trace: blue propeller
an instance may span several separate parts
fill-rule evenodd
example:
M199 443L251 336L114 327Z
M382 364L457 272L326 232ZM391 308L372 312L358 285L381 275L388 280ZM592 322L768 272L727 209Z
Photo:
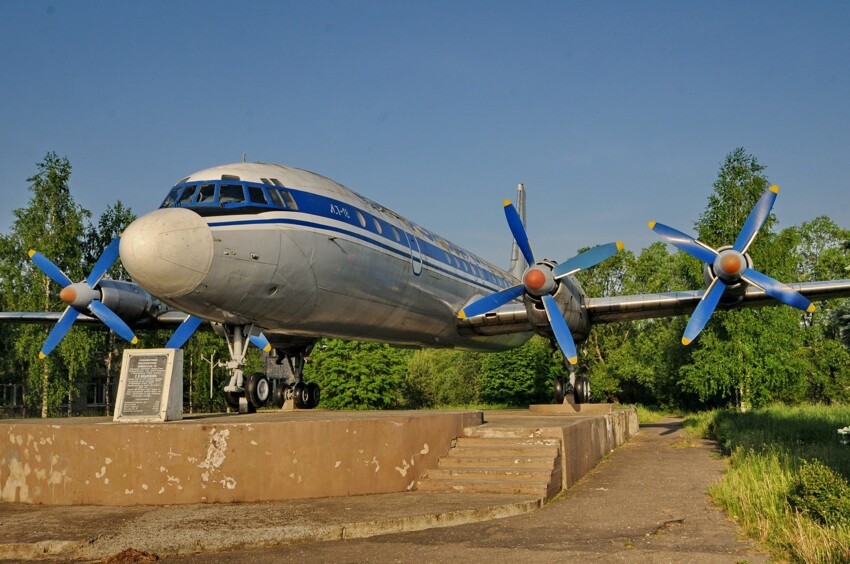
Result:
M783 303L810 313L815 310L815 306L806 298L788 286L764 274L749 267L745 254L768 217L779 191L778 186L774 185L766 189L748 216L732 247L718 251L688 235L662 224L651 221L648 226L667 242L705 263L709 264L714 277L687 324L682 340L683 345L689 345L701 332L716 308L727 287L741 281L761 288L766 294Z
M201 318L195 316L189 315L181 324L166 344L166 348L181 348L203 322ZM249 336L249 341L263 351L269 352L272 348L268 340L262 332L258 336L253 335Z
M80 313L92 314L118 335L134 344L138 341L132 330L120 317L100 301L101 293L97 288L102 278L118 257L120 240L117 236L107 247L97 261L85 282L73 283L67 275L48 258L34 250L30 250L28 254L38 268L51 279L62 286L60 297L67 306L60 319L50 332L40 352L40 358L44 358L55 349L74 324Z
M467 305L458 314L461 319L486 313L527 294L542 301L550 327L562 352L569 363L576 364L578 360L576 346L568 325L562 314L554 297L559 285L560 280L581 270L589 268L616 254L623 249L623 244L618 242L597 246L553 267L544 262L538 263L535 259L522 221L516 209L508 199L504 201L504 212L513 237L529 266L523 275L521 283L481 298Z

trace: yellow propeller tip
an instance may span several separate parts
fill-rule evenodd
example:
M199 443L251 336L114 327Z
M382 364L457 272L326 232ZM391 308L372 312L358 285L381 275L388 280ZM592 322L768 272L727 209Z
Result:
M576 365L578 361L577 356L572 357L568 358L568 362L573 365Z
M511 201L509 199L505 199L503 203L503 206L506 207L510 205L511 205Z
M816 304L810 304L807 309L807 313L812 313L817 309L815 305Z
M466 319L466 315L463 309L458 314L458 318L462 320L464 320Z
M692 341L692 340L685 337L682 337L682 341L681 339L682 344L686 346L690 344Z
M618 252L622 252L624 248L624 243L620 241L616 241L616 246L618 250Z
M36 252L34 249L31 249L28 251L28 255L31 259L33 256Z
M656 224L656 222L654 221L649 221L648 224L650 229L654 229L654 227Z
M131 344L135 345L136 344L138 343L138 338L134 336L132 340L131 339Z
M778 185L771 185L769 189L773 192L777 194L778 194L779 190L779 189Z
M267 346L263 349L264 351L265 352L270 352L272 347L271 347L270 343L269 345L265 345Z
M46 356L43 352L39 352L39 359L45 359L47 355Z

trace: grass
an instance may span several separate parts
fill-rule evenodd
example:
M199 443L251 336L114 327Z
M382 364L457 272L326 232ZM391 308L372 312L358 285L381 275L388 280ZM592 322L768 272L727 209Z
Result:
M710 488L709 492L713 499L733 517L751 537L758 539L772 551L775 558L800 562L850 562L850 513L845 508L850 500L836 499L835 491L847 489L847 479L850 474L850 447L841 444L836 430L850 424L850 407L805 406L801 407L774 406L745 413L721 410L687 416L685 426L695 435L717 440L724 452L730 456L729 467L722 480ZM837 504L840 519L827 522L817 508L821 501ZM817 467L814 486L801 478L801 470L805 465ZM799 495L800 489L810 487L809 497Z

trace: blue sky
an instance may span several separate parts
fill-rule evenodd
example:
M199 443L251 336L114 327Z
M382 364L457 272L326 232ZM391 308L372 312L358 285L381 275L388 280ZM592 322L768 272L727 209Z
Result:
M498 1L394 2L53 2L4 0L0 5L0 78L0 197L0 231L9 232L13 210L28 204L27 179L49 150L68 157L73 165L72 190L77 201L97 215L118 199L140 214L157 207L173 182L200 168L247 159L292 165L327 175L496 263L506 266L510 241L500 202L514 196L518 181L527 185L529 232L536 256L563 260L580 248L619 239L636 252L656 240L646 223L653 219L689 231L704 207L723 156L741 145L757 157L781 191L774 209L782 228L826 214L845 228L850 221L850 2L502 2Z

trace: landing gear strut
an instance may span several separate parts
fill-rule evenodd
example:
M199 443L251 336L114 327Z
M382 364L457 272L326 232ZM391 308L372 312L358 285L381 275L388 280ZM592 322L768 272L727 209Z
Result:
M567 368L569 372L568 380L557 376L554 383L554 400L555 404L563 404L568 396L572 394L574 399L573 400L575 404L590 403L590 384L589 379L585 376L577 376L575 365L567 363ZM553 343L553 347L556 351L557 349Z
M257 372L245 379L244 374L244 362L249 340L253 330L253 325L214 325L215 330L224 336L227 342L230 359L225 365L230 374L230 379L224 390L224 397L228 406L242 413L252 413L266 405L270 398L271 387L265 374Z

